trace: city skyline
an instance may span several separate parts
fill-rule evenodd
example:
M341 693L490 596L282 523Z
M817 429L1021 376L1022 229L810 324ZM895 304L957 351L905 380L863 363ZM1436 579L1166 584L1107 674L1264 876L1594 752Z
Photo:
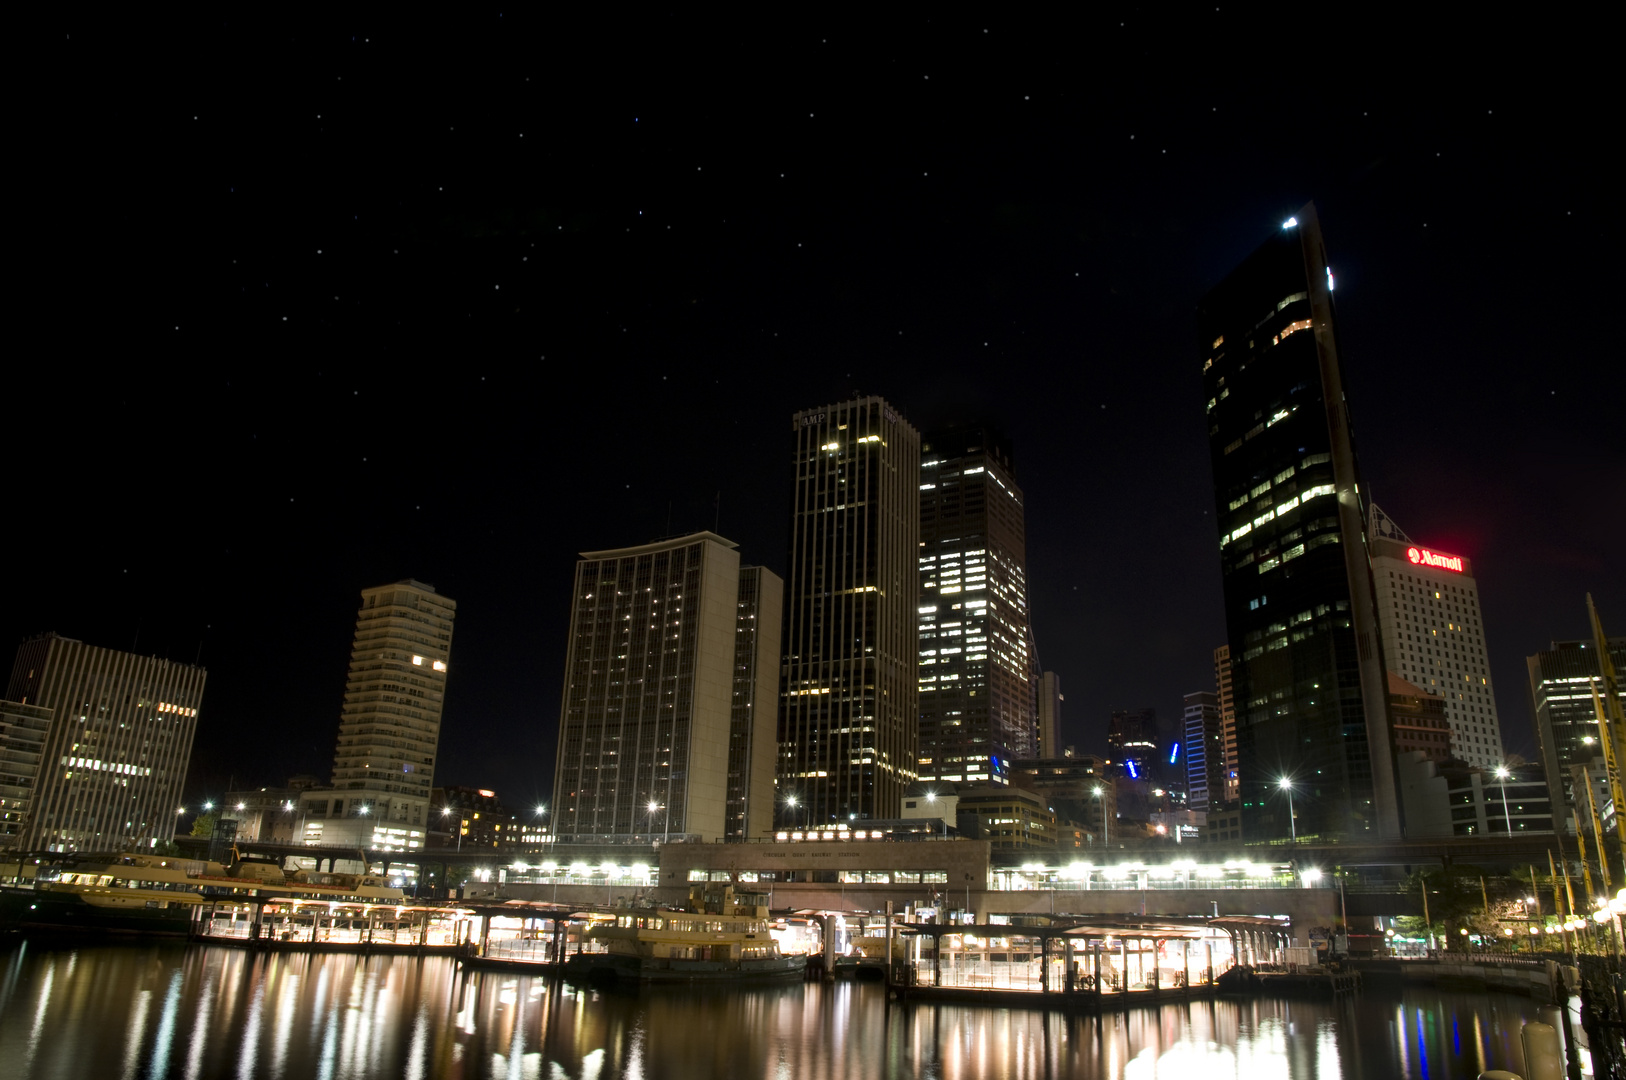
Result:
M456 16L445 32L470 44L431 86L420 75L437 42L387 27L323 30L274 47L248 23L76 26L45 48L71 91L50 108L81 135L44 163L42 216L62 229L34 286L69 359L20 364L16 442L42 478L18 509L39 533L0 628L14 644L43 630L209 669L209 700L192 758L198 795L328 767L359 587L414 575L459 598L459 665L449 690L436 778L496 789L515 806L547 793L570 590L555 571L581 551L715 527L775 574L786 570L783 416L860 391L886 397L920 430L989 422L1013 440L1028 504L1028 599L1040 657L1067 687L1061 743L1100 748L1111 710L1151 705L1172 718L1186 693L1211 689L1210 651L1224 640L1201 397L1191 346L1196 300L1304 201L1318 203L1338 279L1340 338L1371 496L1421 541L1474 561L1504 750L1534 756L1523 657L1588 633L1582 597L1592 591L1607 627L1626 619L1609 539L1624 531L1620 501L1601 500L1626 466L1618 439L1585 416L1618 377L1579 312L1607 309L1612 218L1588 68L1555 83L1434 47L1444 26L1392 41L1382 27L1293 22L1331 69L1368 72L1302 95L1256 75L1212 79L1214 56L1246 54L1283 29L1268 13L1223 11L1161 20L1092 16L1066 46L1047 27L1006 19L750 31L723 63L710 31L669 23L567 38L601 60L615 91L588 96L535 49L559 33L510 11L501 24ZM142 162L109 187L107 160ZM278 665L277 695L263 692L263 664ZM92 378L76 357L110 358Z

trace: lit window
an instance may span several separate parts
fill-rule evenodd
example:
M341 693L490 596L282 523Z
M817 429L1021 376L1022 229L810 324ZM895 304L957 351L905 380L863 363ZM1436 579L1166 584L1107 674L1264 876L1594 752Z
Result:
M414 655L412 658L412 664L416 666L422 666L424 659L422 656Z
M445 672L447 669L445 662L437 660L433 662L433 670L441 672Z

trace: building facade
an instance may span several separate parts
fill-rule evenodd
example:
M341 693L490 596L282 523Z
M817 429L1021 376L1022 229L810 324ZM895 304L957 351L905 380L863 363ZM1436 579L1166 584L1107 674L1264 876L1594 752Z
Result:
M919 599L921 443L916 431L880 397L861 397L796 413L792 418L793 497L789 533L778 738L777 803L782 823L817 828L869 819L897 819L903 792L918 778L919 722L917 609L927 604ZM973 601L955 599L945 606L957 614Z
M777 734L778 688L783 610L783 579L762 567L753 566L740 569L735 634L734 681L730 720L727 801L724 834L725 839L772 837L775 822L774 781L777 759Z
M1369 538L1385 656L1393 673L1442 700L1457 757L1473 766L1494 769L1505 761L1476 584L1470 559L1415 544L1377 505L1370 506Z
M1068 755L1060 757L1016 760L1011 763L1011 784L1032 791L1057 813L1061 822L1075 822L1084 830L1088 841L1097 844L1115 835L1121 779L1114 774L1113 764L1106 758L1094 755Z
M556 762L553 821L555 835L581 837L646 836L716 840L726 835L731 763L749 764L750 756L731 757L735 694L751 672L739 672L740 638L754 620L741 621L742 577L737 544L713 533L704 531L627 548L583 553L577 565ZM759 710L754 703L774 698L757 665L750 714L752 738L771 738L771 710ZM748 604L762 607L770 577L747 575L758 594ZM749 775L736 784L736 793L753 790Z
M1038 745L1034 756L1042 758L1062 756L1061 723L1061 712L1064 698L1060 690L1059 675L1054 672L1043 672L1040 676L1037 709Z
M1542 754L1544 774L1558 827L1573 836L1577 814L1588 814L1585 792L1576 792L1572 769L1582 765L1593 786L1593 799L1601 809L1612 804L1597 720L1594 687L1602 694L1601 669L1594 640L1554 642L1549 649L1527 658L1530 697ZM1608 638L1608 647L1616 671L1626 669L1626 637Z
M21 841L37 786L44 747L53 715L52 710L22 703L0 700L0 850L14 850Z
M28 819L16 844L20 849L62 851L121 851L172 840L207 674L201 667L92 646L51 633L24 643L18 651L6 700L52 711L52 719L43 743Z
M1551 833L1553 829L1552 805L1540 767L1525 765L1494 772L1458 761L1436 762L1418 750L1399 754L1398 773L1409 839Z
M1397 755L1420 751L1427 759L1442 763L1455 759L1451 726L1447 716L1444 698L1412 684L1390 671L1388 679L1395 751Z
M1198 692L1184 696L1183 731L1187 800L1189 810L1204 812L1223 803L1225 780L1223 736L1221 729L1218 696L1211 692Z
M1223 779L1223 794L1217 805L1236 806L1239 794L1239 777L1237 761L1237 729L1229 645L1217 647L1214 653L1214 663L1222 749Z
M512 853L543 840L545 833L540 807L517 809L506 806L493 790L463 786L449 786L435 789L434 800L435 829L438 845L458 850Z
M387 850L422 848L427 840L434 772L448 675L456 602L438 593L433 586L409 579L362 591L335 750L331 787L302 794L305 843Z
M985 781L972 785L960 785L958 791L957 824L960 835L971 840L987 840L995 851L1028 850L1056 851L1058 847L1073 848L1076 837L1064 835L1066 822L1060 819L1042 794L1006 784Z
M226 792L216 810L220 819L219 828L245 843L300 844L304 842L304 821L301 802L305 792L325 787L319 777L303 774L290 778L283 788L265 787Z
M996 432L979 426L928 433L922 438L920 491L919 608L920 777L933 780L1006 783L1009 760L1035 756L1038 738L1036 709L1040 692L1033 664L1025 578L1025 526L1023 494L1016 482L1009 442Z
M1398 838L1400 831L1383 653L1364 525L1363 496L1340 365L1333 307L1333 278L1313 206L1305 206L1202 300L1198 318L1238 738L1239 797L1249 838L1286 840L1293 829L1282 781L1294 784L1293 808L1300 837Z
M1133 780L1154 780L1154 773L1159 773L1159 752L1160 730L1156 710L1148 707L1134 710L1115 710L1110 714L1107 741L1109 754L1125 776Z

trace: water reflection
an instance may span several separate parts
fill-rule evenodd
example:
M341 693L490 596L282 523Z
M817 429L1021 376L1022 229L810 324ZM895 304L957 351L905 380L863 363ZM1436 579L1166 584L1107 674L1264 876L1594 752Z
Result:
M677 1077L825 1080L922 1076L940 1080L1034 1080L1078 1076L1126 1080L1397 1078L1472 1077L1489 1068L1523 1069L1517 1033L1536 1005L1525 998L1409 991L1400 997L1373 991L1341 1003L1246 1000L1196 1001L1101 1016L925 1004L887 1007L883 990L872 984L608 992L573 988L523 976L462 972L444 958L252 953L237 949L142 945L52 951L26 944L0 956L0 1055L10 1077L93 1076L329 1080L357 1077L637 1080Z

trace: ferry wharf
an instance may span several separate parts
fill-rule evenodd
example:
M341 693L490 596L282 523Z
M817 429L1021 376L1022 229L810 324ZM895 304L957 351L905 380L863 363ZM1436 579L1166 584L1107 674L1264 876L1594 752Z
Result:
M1358 976L1324 974L1313 962L1313 950L1290 948L1291 928L1282 920L1255 916L1197 917L1118 916L1058 917L1046 925L904 923L889 927L891 963L885 967L890 995L900 1002L948 1002L1087 1011L1117 1010L1230 993L1273 993L1330 996L1358 985Z

